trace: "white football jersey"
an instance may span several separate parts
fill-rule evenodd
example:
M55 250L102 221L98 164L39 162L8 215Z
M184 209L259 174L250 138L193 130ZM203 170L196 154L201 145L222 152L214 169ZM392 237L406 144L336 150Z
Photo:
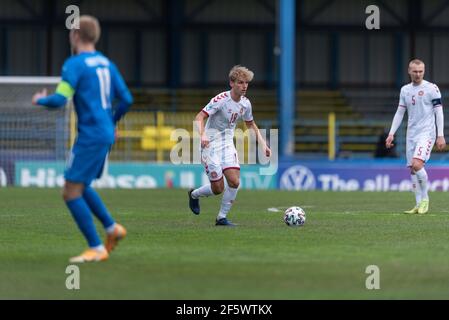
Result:
M434 108L442 106L441 101L441 94L439 88L434 84L425 80L424 79L420 85L407 84L401 88L399 103L399 107L406 108L408 116L407 139L414 139L418 137L426 136L434 139L436 135L435 117Z
M251 104L248 98L242 96L239 102L235 102L231 97L230 91L226 91L214 97L202 110L205 113L209 116L205 126L206 134L208 135L210 143L217 144L215 143L232 144L233 142L234 132L238 120L241 119L248 122L253 120L252 109Z

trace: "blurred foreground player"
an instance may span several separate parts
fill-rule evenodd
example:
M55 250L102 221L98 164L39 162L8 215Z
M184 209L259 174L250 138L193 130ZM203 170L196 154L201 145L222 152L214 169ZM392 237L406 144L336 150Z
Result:
M94 48L100 36L100 27L97 19L91 16L80 16L79 29L71 29L69 37L73 56L67 59L62 68L62 79L53 95L47 96L45 89L32 97L32 103L52 108L64 107L68 99L73 98L77 119L78 134L65 170L65 183L63 191L63 198L79 228L88 242L89 248L79 255L71 258L70 263L80 263L106 260L118 241L126 236L126 228L115 222L98 195L90 185L93 180L101 176L107 155L114 141L115 125L128 110L132 102L132 97L117 68L111 61ZM102 222L107 234L105 245L101 241L95 227L91 211ZM114 112L111 104L116 98L118 102Z

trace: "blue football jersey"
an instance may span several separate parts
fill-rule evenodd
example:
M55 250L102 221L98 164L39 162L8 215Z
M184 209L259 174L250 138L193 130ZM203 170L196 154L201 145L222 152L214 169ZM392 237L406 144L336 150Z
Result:
M115 125L113 115L112 104L115 99L126 101L131 96L127 87L115 64L99 52L83 52L67 59L62 68L62 80L68 83L74 90L73 100L77 117L78 134L77 139L77 144L86 145L97 143L113 144L114 140L114 131Z

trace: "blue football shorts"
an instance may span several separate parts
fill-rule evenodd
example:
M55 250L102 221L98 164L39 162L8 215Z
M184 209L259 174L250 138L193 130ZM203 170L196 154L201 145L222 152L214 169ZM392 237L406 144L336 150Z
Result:
M110 151L111 145L107 144L94 145L90 146L80 145L75 143L71 151L71 153L67 162L64 176L67 181L75 183L82 183L87 186L90 185L93 180L101 177L105 161L109 151Z

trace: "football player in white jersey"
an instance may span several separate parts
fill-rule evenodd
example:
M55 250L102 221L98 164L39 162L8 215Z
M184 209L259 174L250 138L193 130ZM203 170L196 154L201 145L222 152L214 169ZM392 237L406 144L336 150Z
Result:
M233 140L235 127L239 119L245 121L247 128L254 130L258 143L264 150L267 157L271 156L271 151L261 134L253 118L251 103L245 96L250 82L253 78L254 73L245 67L237 65L232 68L229 73L229 81L231 89L216 96L198 113L195 119L201 139L201 160L211 183L194 190L189 190L189 206L193 213L198 215L200 213L199 198L220 194L224 192L220 209L216 221L216 226L235 226L226 218L236 197L240 181L240 167L237 152ZM223 175L228 183L226 189L224 184Z
M408 121L406 143L406 149L407 165L411 171L412 188L415 194L416 204L414 208L403 213L412 213L423 214L428 212L429 207L428 184L428 176L424 166L430 157L431 151L435 143L435 135L437 149L441 151L446 147L444 135L444 118L441 99L441 93L436 85L423 79L425 71L425 65L421 60L415 59L409 63L408 72L411 78L411 82L401 88L399 105L393 120L389 134L386 140L386 147L390 149L393 145L394 135L402 121L406 110L408 114Z

